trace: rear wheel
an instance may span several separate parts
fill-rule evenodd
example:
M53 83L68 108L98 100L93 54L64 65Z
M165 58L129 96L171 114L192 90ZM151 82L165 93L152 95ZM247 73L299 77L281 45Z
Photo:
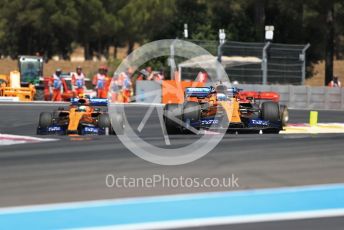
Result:
M98 117L98 126L101 128L108 129L109 134L113 134L114 133L113 129L111 125L111 121L110 118L108 114L100 114Z
M181 126L175 121L179 121L182 122L182 105L180 104L166 104L164 108L164 121L167 133L170 134L180 134L181 132Z
M262 118L263 120L267 120L272 122L276 122L280 120L280 116L279 107L278 103L274 102L264 102L262 105Z
M264 102L262 105L261 116L262 114L262 119L265 120L275 123L281 122L280 119L280 117L279 104L275 102ZM279 133L280 129L275 128L273 129L269 129L263 130L263 133Z
M284 126L286 126L289 120L289 116L288 107L285 105L281 105L280 108L280 115L283 127Z
M39 123L39 127L44 128L46 128L52 124L52 114L48 112L42 112L41 114L40 112Z
M184 104L183 113L183 119L185 123L186 121L186 126L190 125L192 123L199 122L200 120L201 107L199 103L195 102L187 102ZM186 130L187 133L194 133L189 130Z

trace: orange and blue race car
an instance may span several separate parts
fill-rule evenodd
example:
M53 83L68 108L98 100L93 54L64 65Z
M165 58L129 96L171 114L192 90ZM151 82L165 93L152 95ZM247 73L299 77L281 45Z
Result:
M41 112L37 129L37 135L98 135L115 134L114 130L111 123L111 119L107 111L107 107L108 103L107 99L100 99L96 98L92 99L82 98L73 98L68 109L61 107L52 112ZM118 123L124 122L116 117L116 122ZM119 125L119 127L123 127L123 125Z
M287 108L279 105L278 100L274 95L265 95L253 93L239 93L243 91L235 87L228 88L224 85L219 85L215 87L193 87L185 89L185 99L183 104L178 104L174 103L165 105L164 110L164 119L167 133L172 134L187 133L191 130L198 130L225 129L229 132L258 133L261 131L264 133L279 133L283 128L285 118L283 117L287 112Z

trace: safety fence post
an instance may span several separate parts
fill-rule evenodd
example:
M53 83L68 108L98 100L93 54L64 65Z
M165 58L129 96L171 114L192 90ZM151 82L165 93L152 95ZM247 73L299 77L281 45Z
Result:
M269 42L268 42L264 45L262 53L262 73L263 71L262 78L262 84L265 85L267 84L268 67L268 61L267 50L271 43Z
M300 59L302 62L302 80L301 84L303 85L305 84L306 72L306 51L310 46L309 42L302 50L302 54L300 55Z

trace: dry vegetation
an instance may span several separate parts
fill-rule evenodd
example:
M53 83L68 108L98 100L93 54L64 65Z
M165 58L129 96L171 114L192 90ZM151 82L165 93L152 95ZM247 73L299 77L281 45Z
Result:
M93 73L95 73L100 65L106 65L106 62L96 61L83 61L79 62L63 61L50 61L44 65L44 76L48 76L52 74L56 68L61 68L65 72L74 71L78 65L82 66L85 72L88 77L92 76ZM314 66L314 76L306 80L306 85L313 86L323 86L324 82L325 67L324 62L320 62ZM18 69L16 60L4 59L0 59L0 74L9 74L10 71ZM341 82L344 83L344 60L338 60L334 62L334 74L339 76Z
M314 76L306 80L306 85L315 86L323 86L324 82L325 70L325 63L322 61L315 65L314 66ZM339 76L340 81L343 83L344 81L344 60L338 60L334 61L334 75Z

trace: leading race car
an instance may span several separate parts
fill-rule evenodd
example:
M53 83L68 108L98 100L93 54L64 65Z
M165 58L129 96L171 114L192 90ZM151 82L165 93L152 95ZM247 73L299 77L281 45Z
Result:
M101 99L73 98L68 109L61 107L51 113L49 112L43 112L40 114L37 132L38 135L46 135L50 134L63 135L96 135L115 134L114 130L112 126L110 117L107 111L107 99ZM121 116L117 116L115 121L112 122L113 124L119 126L116 128L117 134L120 132L123 127L123 120Z
M218 85L216 88L212 87L202 87L186 88L185 93L185 102L182 104L166 104L164 108L164 118L166 129L169 134L187 133L191 130L210 129L225 129L230 132L249 132L258 133L261 131L264 133L279 133L283 128L283 113L280 112L283 109L287 111L287 107L281 108L278 102L272 100L264 101L262 96L240 94L240 90L234 87L228 88L223 85ZM258 100L263 100L262 103Z
M260 104L266 101L271 101L278 102L278 104L280 100L280 96L278 93L270 91L262 91L264 92L258 91L248 91L238 90L237 96L238 100L242 103L246 102L251 103L249 102L254 103L259 102ZM289 120L289 113L288 108L286 105L280 104L280 112L283 126L286 126Z

